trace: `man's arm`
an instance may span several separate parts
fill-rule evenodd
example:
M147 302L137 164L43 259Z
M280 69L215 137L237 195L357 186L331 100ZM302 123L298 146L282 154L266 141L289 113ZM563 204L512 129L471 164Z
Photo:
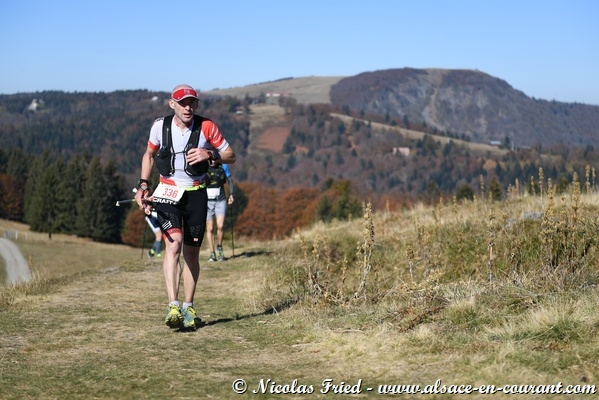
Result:
M142 157L141 169L140 176L140 181L144 180L149 182L151 172L154 165L154 156L156 152L149 146L148 146ZM144 210L146 214L149 214L151 207L147 200L149 196L149 190L141 190L140 191L138 187L135 197L136 202L140 208ZM148 184L148 189L149 189L149 183Z
M225 149L221 151L219 151L220 159L217 161L223 164L234 164L236 160L236 156L231 146L230 146Z
M227 178L227 182L229 190L229 195L232 196L233 196L234 189L234 185L232 176L228 176Z
M154 158L156 151L153 150L148 146L142 157L141 171L140 175L140 179L149 180L154 163L155 159Z
M229 175L227 178L227 182L229 190L229 195L227 201L228 205L232 205L234 201L233 191L234 193L234 185L233 181L232 176Z

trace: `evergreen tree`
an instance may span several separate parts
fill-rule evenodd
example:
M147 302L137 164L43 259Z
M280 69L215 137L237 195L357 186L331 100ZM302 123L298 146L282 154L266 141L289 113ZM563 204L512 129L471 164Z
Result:
M459 200L473 200L474 198L474 192L472 188L466 183L463 183L458 186L456 194L456 199Z
M35 187L31 201L30 208L29 223L31 231L48 232L50 237L55 232L56 214L56 190L60 177L60 161L54 161L48 165L41 173L41 177Z
M358 217L363 214L362 206L360 202L356 197L352 197L348 191L343 191L340 195L338 200L334 208L334 212L333 213L335 217L341 220L345 220Z
M90 162L87 168L82 192L79 200L77 204L76 234L82 237L93 237L96 227L98 216L98 201L100 201L103 195L103 178L102 167L98 157L93 157Z
M293 129L290 134L287 138L284 143L283 148L282 150L284 154L290 154L294 152L296 147L293 142L294 133Z
M333 216L333 205L331 199L325 195L318 203L316 207L316 217L320 220L327 222L332 220Z
M66 191L68 191L69 185L70 182L67 182L64 175L66 167L66 164L63 159L57 159L53 165L53 168L56 174L56 180L53 192L53 201L52 208L53 216L52 225L47 227L51 233L67 233L62 221L65 216L72 216L73 214L74 205L73 200Z
M14 148L10 151L8 157L6 168L6 173L13 176L17 182L21 182L23 189L28 176L28 166L30 165L31 157L26 155L22 150Z
M82 183L85 179L85 166L87 163L83 162L84 158L78 155L70 161L68 165L63 165L62 177L58 185L56 195L57 199L56 208L56 231L61 233L70 234L76 234L76 213L77 205L82 194Z
M30 225L32 230L36 230L40 231L45 222L44 215L48 210L49 204L47 200L51 193L44 193L44 190L51 190L48 186L50 176L47 175L48 167L53 162L49 152L45 151L42 155L32 158L27 180L25 185L24 206L24 221ZM45 188L41 186L44 180Z
M348 180L342 180L335 183L331 188L335 195L336 200L334 205L333 216L341 220L344 220L362 215L363 210L360 202L351 192L351 182Z
M109 162L102 172L102 194L97 198L96 215L96 219L91 237L97 241L116 243L120 242L120 233L123 228L126 208L122 207L115 207L116 201L123 198L124 194L124 185L123 180L117 173L115 163Z

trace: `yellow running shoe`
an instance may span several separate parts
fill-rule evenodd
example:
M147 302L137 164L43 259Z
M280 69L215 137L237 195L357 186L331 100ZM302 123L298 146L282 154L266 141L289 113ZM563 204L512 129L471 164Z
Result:
M192 306L187 306L189 307L184 308L182 312L183 314L183 324L184 328L191 328L195 329L199 328L201 323L201 319L197 316L197 314L195 310Z
M173 329L182 327L183 322L183 317L181 313L180 307L173 305L169 305L169 307L165 321L166 325Z

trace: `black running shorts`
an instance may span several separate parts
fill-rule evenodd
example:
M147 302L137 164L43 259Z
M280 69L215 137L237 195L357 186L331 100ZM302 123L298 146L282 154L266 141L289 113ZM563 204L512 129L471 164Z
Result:
M154 205L162 231L168 237L169 231L178 230L183 232L183 243L190 246L194 246L198 247L202 245L205 228L207 212L207 196L205 188L201 188L196 190L185 191L178 204L156 203Z

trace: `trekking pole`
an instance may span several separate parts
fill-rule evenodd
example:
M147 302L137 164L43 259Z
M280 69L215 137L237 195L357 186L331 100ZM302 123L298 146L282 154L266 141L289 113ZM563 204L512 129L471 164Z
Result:
M231 209L231 231L232 249L232 258L236 257L235 256L234 251L234 242L233 225L234 221L233 208L233 204L230 205Z
M135 202L137 200L134 198L129 199L116 201L116 206L118 207L122 204ZM131 192L136 193L137 191L137 189L135 188L131 190L133 191Z
M141 259L145 258L144 257L144 252L146 237L146 227L144 223L143 237L142 242L141 255Z
M131 203L135 201L135 198L131 199L129 199L116 201L116 205L118 208L121 204L130 203Z

